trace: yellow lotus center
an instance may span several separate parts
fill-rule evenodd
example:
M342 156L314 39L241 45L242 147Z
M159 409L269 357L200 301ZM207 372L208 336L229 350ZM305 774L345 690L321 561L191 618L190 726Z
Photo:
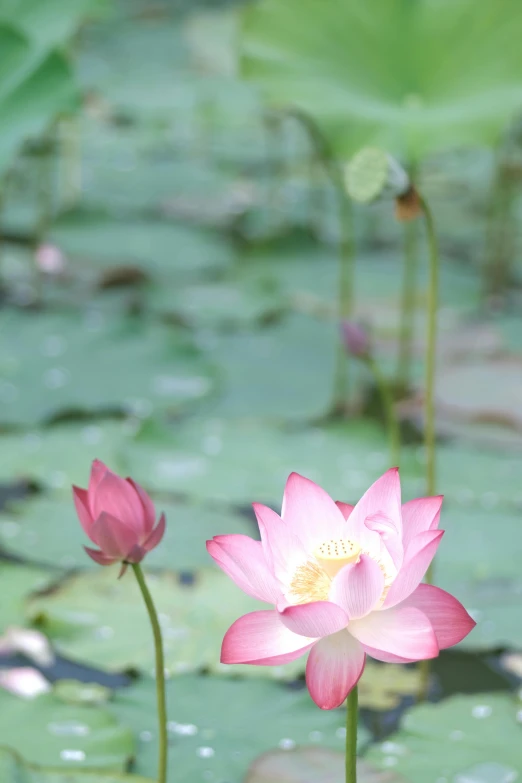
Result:
M349 539L340 539L323 542L314 552L314 557L325 572L332 578L346 565L357 562L361 553L361 549L358 544Z
M332 578L346 565L357 562L361 553L361 549L358 544L349 539L328 540L319 545L313 552L313 558L297 568L290 584L290 592L295 603L306 603L314 601L324 601L328 600Z

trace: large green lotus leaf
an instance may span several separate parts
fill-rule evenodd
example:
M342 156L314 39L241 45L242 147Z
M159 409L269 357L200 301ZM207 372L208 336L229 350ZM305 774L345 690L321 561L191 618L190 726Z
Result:
M0 560L0 636L7 627L14 625L18 625L23 621L24 607L24 598L33 592L45 589L51 583L53 575L41 569L16 564Z
M307 746L290 750L274 750L263 754L253 762L243 783L342 783L345 777L345 754L321 747ZM364 760L358 758L357 765L357 783L404 783L402 778L392 771L378 770Z
M127 423L122 421L102 421L97 423L79 424L61 424L51 428L37 429L24 433L8 434L0 436L0 480L7 483L24 479L35 481L57 491L62 491L70 498L71 484L82 486L87 484L90 465L93 459L98 458L105 462L116 472L120 469L119 455L125 450L125 444L131 442L131 431Z
M383 0L377 8L361 0L341 3L336 0L261 0L246 7L240 41L242 74L260 86L272 104L285 108L297 108L310 114L329 136L338 155L350 155L360 146L374 144L410 157L425 154L436 149L467 143L489 143L495 140L522 103L522 53L517 43L522 33L522 23L517 0L486 0L479 5L471 0L419 0L413 3L402 0Z
M0 690L0 734L3 745L17 752L29 763L53 767L123 771L134 754L135 745L132 731L118 721L107 708L64 704L51 691L30 700L22 699L6 691Z
M60 653L79 661L113 672L131 668L153 672L154 650L147 614L132 572L118 581L119 565L73 576L58 586L54 592L31 599L27 604L27 612L49 636ZM246 595L217 568L200 569L187 583L175 573L148 574L149 586L160 617L164 639L166 669L172 674L207 669L227 675L241 674L279 679L293 678L304 670L304 660L281 667L228 666L219 663L221 643L225 631L241 614L268 607ZM201 549L205 549L205 541L201 539Z
M3 317L0 327L4 341L0 350L0 363L3 379L0 389L1 408L0 423L33 425L65 411L96 412L133 411L140 415L149 415L154 409L177 410L185 403L197 401L209 393L213 385L212 370L185 332L175 327L151 323L138 318L117 319L112 312L106 315L97 308L84 313L64 314L49 313L28 315L10 312ZM29 354L32 362L24 361Z
M6 169L23 142L41 135L59 114L72 111L77 108L77 89L71 65L68 59L60 53L50 52L27 76L24 80L0 102L0 174Z
M338 499L353 502L389 467L389 451L385 434L379 426L370 421L353 421L339 426L279 427L269 421L200 418L176 425L175 430L150 431L145 427L136 436L133 446L126 446L121 458L128 474L138 476L144 485L152 489L183 493L192 498L248 505L255 501L271 503L280 508L285 481L293 470L317 482ZM406 484L405 495L413 497L423 491L422 482L413 482L411 477L423 475L415 453L405 449L403 463Z
M40 50L49 49L68 41L78 28L85 17L102 9L104 4L104 0L70 0L65 4L58 0L6 0L2 0L0 7L0 20L13 23L23 31Z
M4 100L13 89L17 87L33 63L31 44L25 36L16 28L8 24L0 23L0 101Z
M0 748L0 783L40 783L154 783L148 778L109 772L90 772L83 769L79 771L52 769L26 763L18 754L7 748Z
M508 783L518 779L522 771L522 761L520 750L522 727L520 720L520 706L507 694L479 694L471 696L454 696L437 704L426 704L415 707L404 718L401 730L380 745L372 747L367 756L368 760L383 769L391 767L403 776L408 783L433 783L436 779L462 783Z
M71 497L61 498L50 498L44 497L15 505L10 513L0 516L0 547L9 554L42 564L68 569L74 568L100 569L83 551L83 545L92 545L79 524ZM147 566L188 572L209 564L209 558L203 542L221 532L246 534L253 532L253 526L237 512L222 507L204 506L200 503L171 503L156 499L157 513L165 512L167 520L167 529L161 545L152 551L147 558ZM86 463L82 485L86 483L88 468Z
M342 750L344 743L344 714L343 710L319 711L305 690L291 690L279 684L257 679L226 681L219 678L184 675L173 679L167 684L168 722L171 744L169 782L209 780L231 783L240 783L250 764L259 754L274 747L290 748L315 742L335 750ZM134 686L117 692L112 708L119 719L131 726L139 737L136 772L149 774L156 769L156 720L154 683L144 678ZM359 734L361 746L367 742L368 733L361 727Z

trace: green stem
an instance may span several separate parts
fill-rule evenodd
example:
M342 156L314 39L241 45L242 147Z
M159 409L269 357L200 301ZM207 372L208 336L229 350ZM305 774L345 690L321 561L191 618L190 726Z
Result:
M339 325L344 320L349 320L352 312L353 305L354 251L352 225L353 225L351 204L345 192L341 177L340 172L335 177L330 173L330 179L333 184L337 179L336 190L339 202L341 238L339 248L339 266L338 289L337 316ZM332 409L334 413L341 412L345 409L348 395L347 363L348 359L343 340L339 337L337 349L333 386ZM337 162L332 162L333 166L337 168Z
M345 761L345 783L356 783L357 779L356 765L357 749L357 734L358 712L358 689L356 685L349 694L347 700L346 728Z
M152 597L145 581L143 572L139 564L133 562L132 567L146 606L152 628L155 648L156 680L157 705L158 719L159 747L158 778L158 783L166 783L167 773L167 753L168 749L167 734L167 721L163 645L161 631L157 614Z
M434 495L436 490L436 447L435 424L435 387L438 287L439 256L433 216L430 207L422 197L421 202L425 220L429 253L429 278L427 314L428 318L427 331L425 408L425 445L426 467L426 495ZM430 660L422 660L420 664L420 676L419 700L424 701L428 695L430 670ZM426 574L426 583L433 584L434 561L432 561Z
M434 495L436 488L436 472L435 403L435 382L437 334L438 288L439 257L433 215L425 199L420 199L424 213L429 251L429 272L427 316L426 386L425 395L425 440L426 462L426 495Z
M397 387L403 392L408 389L411 381L411 370L414 324L418 259L417 225L416 221L409 221L404 224L404 254L400 327L398 364L397 369Z
M382 372L377 361L372 357L368 357L368 365L372 372L381 397L387 423L390 445L391 466L399 466L400 458L400 430L399 423L395 408L393 396L390 384Z
M290 114L300 121L308 133L315 150L316 155L337 195L340 217L339 270L338 299L338 321L349 319L353 306L354 275L355 269L355 252L353 236L353 225L352 204L345 190L342 169L328 141L315 121L306 113L294 109ZM347 356L339 329L339 337L334 381L333 402L332 408L334 412L342 411L346 405L347 391Z

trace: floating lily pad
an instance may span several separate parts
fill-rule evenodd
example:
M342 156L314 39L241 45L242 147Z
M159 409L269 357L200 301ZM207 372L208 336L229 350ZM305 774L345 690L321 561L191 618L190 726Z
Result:
M341 783L345 778L345 754L320 747L302 747L291 751L277 750L267 752L254 761L249 770L245 779L245 783ZM395 772L378 770L362 759L357 760L357 783L401 783L402 779Z
M240 783L250 764L259 754L274 747L290 749L298 745L316 743L335 750L342 750L344 745L344 710L320 711L313 703L306 690L296 691L265 680L227 681L214 677L184 676L172 679L167 685L168 725L171 740L169 781L195 781L208 778L229 783ZM144 679L135 685L117 693L111 707L119 719L131 726L139 738L136 768L137 773L156 769L156 714L154 682ZM369 734L361 727L359 734L360 746L364 748Z
M154 648L146 610L131 571L118 581L118 566L70 577L53 592L30 600L27 605L27 612L49 636L60 653L77 661L111 671L129 669L154 670ZM219 663L221 644L225 631L241 614L268 606L246 596L226 575L216 569L208 568L197 573L186 583L175 574L148 575L148 583L158 611L163 631L166 669L172 674L208 669L226 675L240 674L278 679L292 679L304 671L304 659L279 667L228 666ZM206 547L203 539L200 547Z
M331 404L336 351L339 339L337 325L300 315L296 315L284 321L255 333L242 333L230 335L214 335L209 346L211 355L220 365L223 378L223 394L216 407L216 414L227 416L252 416L282 418L310 418L324 415Z
M24 598L32 592L43 589L49 585L53 579L50 573L41 569L19 565L4 561L0 561L0 594L2 598L0 605L0 635L8 626L20 624L23 618Z
M404 696L418 694L420 689L420 669L394 664L377 664L367 659L363 674L359 682L359 705L366 708L379 711L391 710L399 706Z
M65 770L49 769L27 763L12 751L6 748L0 748L0 783L52 783L154 783L151 779L147 778L110 772L90 772L83 769L77 772L70 769Z
M403 721L402 728L379 746L372 747L367 755L368 760L381 769L390 768L404 776L406 783L431 783L435 780L443 779L457 783L507 783L517 780L522 770L520 751L522 732L520 708L510 696L502 694L479 694L471 696L455 696L436 704L426 704L413 708Z
M505 440L508 446L514 441L518 446L522 441L522 407L520 393L522 382L522 362L519 357L502 358L486 356L442 367L437 375L436 386L436 398L439 409L439 417L443 423L466 425L473 436L473 425L482 425L482 431L489 425L491 436L501 446ZM494 376L495 384L490 382Z
M104 213L84 211L77 211L61 218L53 227L50 238L68 254L74 258L87 260L91 268L99 270L116 263L134 263L143 267L143 271L153 278L166 276L172 281L181 273L194 275L201 271L227 268L235 258L232 246L221 234L200 228L193 228L168 222L116 219Z
M200 354L186 334L175 328L145 322L139 319L107 317L97 309L76 315L7 313L1 323L3 338L0 363L3 378L0 387L1 412L0 419L4 424L32 425L67 411L84 412L129 411L148 415L153 409L176 410L185 403L199 400L211 391L214 385L211 366ZM31 363L22 360L27 354L32 356ZM106 368L101 376L99 368Z
M63 498L39 498L14 506L11 513L0 516L0 546L8 553L41 564L67 569L77 568L99 570L99 566L84 553L83 546L90 543L78 521L71 496ZM161 545L147 556L147 566L187 572L209 564L209 558L205 548L205 540L223 532L232 533L254 533L254 525L249 525L248 520L236 512L199 504L167 503L156 500L157 513L165 512L167 520L167 530ZM84 479L87 478L89 465L85 462Z
M320 426L285 428L263 421L214 418L179 425L171 432L165 427L162 432L143 430L121 456L127 473L140 477L143 484L157 490L182 492L192 498L250 505L253 501L270 502L280 507L285 480L293 470L314 480L338 498L354 503L371 483L389 467L389 451L385 433L378 425L367 421L355 421L325 429ZM405 451L403 462L406 485L404 496L415 497L412 476L421 474L421 467L413 453Z
M83 485L87 480L90 464L93 459L98 458L107 463L113 470L118 471L120 466L119 455L131 437L131 430L125 422L103 422L80 424L64 424L12 435L1 435L0 440L0 479L5 482L22 479L34 480L56 491L63 491L69 499L72 484Z
M108 710L102 708L66 704L57 699L51 691L30 700L21 699L5 691L0 690L0 733L2 744L14 750L30 763L77 769L95 769L123 771L134 754L135 745L131 730L120 724Z
M264 286L260 282L248 280L244 282L238 279L212 283L200 283L186 286L182 289L174 292L159 286L152 295L151 303L154 309L176 316L183 322L200 329L231 329L240 327L262 325L264 321L278 320L286 304L278 291L269 285Z
M517 452L502 452L495 449L475 448L468 444L451 443L447 445L440 443L437 449L437 483L448 501L462 507L481 509L495 513L504 510L517 510L522 507L522 493L518 481L520 473L520 460Z

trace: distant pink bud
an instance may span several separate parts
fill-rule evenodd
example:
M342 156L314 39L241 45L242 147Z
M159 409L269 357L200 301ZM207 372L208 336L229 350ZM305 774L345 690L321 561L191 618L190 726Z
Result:
M165 530L165 518L163 514L155 528L155 505L144 489L131 479L124 479L111 471L99 460L94 460L92 467L88 490L73 487L73 497L79 521L86 534L99 549L85 548L88 555L100 565L110 565L116 562L139 563L145 555L160 543Z
M36 669L29 667L22 667L10 669L0 670L0 687L1 687L17 696L24 698L33 698L51 690L51 686L44 676Z
M369 356L371 347L369 333L362 325L354 322L345 320L341 326L344 343L349 354L357 358L365 359Z
M56 275L63 274L66 268L66 259L62 251L54 245L50 244L41 244L36 251L36 266L43 272L50 275Z

